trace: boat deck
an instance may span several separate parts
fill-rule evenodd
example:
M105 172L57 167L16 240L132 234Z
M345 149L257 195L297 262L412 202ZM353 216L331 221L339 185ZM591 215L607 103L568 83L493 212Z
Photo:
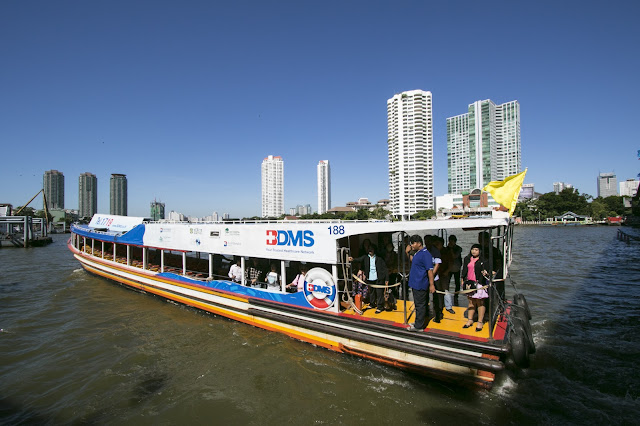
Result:
M472 326L466 329L462 327L468 322L464 314L466 311L466 307L454 306L455 315L443 310L443 318L440 323L434 323L431 317L424 332L431 332L464 338L474 340L487 340L489 337L489 325L485 323L481 332L476 332L476 323ZM397 300L397 309L393 311L384 311L375 315L375 308L369 308L367 304L363 308L363 312L362 316L369 319L386 323L390 322L400 324L404 323L404 300ZM414 303L408 300L407 305L408 324L412 324L414 319L413 312ZM347 309L342 312L344 313L357 316L359 315L351 309Z

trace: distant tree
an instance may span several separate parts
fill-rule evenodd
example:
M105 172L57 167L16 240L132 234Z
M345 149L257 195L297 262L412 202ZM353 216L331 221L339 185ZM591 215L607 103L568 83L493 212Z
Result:
M384 219L388 218L391 214L391 212L387 210L380 206L377 206L371 213L371 217L375 219Z
M17 214L19 216L27 216L34 217L36 212L34 208L30 207L26 207L20 211L20 210L23 206L19 206L13 210L13 214L16 215L16 213L16 212L21 211Z
M537 200L525 200L517 203L514 213L514 215L522 218L522 220L529 221L537 220L539 216L537 212L538 208L535 202Z
M569 211L581 215L589 215L591 209L588 200L591 197L587 195L582 195L574 188L566 188L558 194L551 192L541 195L536 201L536 205L542 216L546 218L561 215Z
M415 220L424 220L429 219L435 216L436 215L436 211L432 209L425 209L427 210L422 210L412 215L412 219Z
M595 220L601 220L605 218L607 211L607 207L601 198L600 199L596 199L592 201L590 206L591 210L590 215Z

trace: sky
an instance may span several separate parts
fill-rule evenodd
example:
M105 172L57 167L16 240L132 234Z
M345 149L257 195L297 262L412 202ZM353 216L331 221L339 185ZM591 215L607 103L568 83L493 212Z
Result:
M333 207L365 197L374 202L388 197L386 101L395 94L416 88L433 92L435 196L447 193L446 118L466 113L469 103L489 98L498 104L518 99L521 109L522 166L529 169L524 183L534 183L536 192L549 193L557 180L571 184L580 192L596 196L596 179L599 172L615 172L619 181L634 178L640 173L638 120L640 116L640 24L640 3L636 1L371 1L222 1L203 0L15 1L0 1L0 203L23 205L42 188L43 173L54 168L65 175L65 208L78 209L78 176L86 171L98 176L98 213L109 213L109 177L114 172L128 175L128 215L148 217L152 200L164 201L167 214L172 210L200 218L215 211L237 217L261 215L261 161L270 154L284 159L285 209L306 203L317 209L316 166L319 160L331 161ZM41 195L33 206L42 207Z

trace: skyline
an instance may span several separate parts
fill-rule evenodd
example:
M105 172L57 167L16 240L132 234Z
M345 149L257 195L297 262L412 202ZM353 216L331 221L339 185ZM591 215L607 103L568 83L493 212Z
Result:
M633 20L640 8L636 3L552 2L529 4L458 2L454 5L415 2L342 2L265 4L257 2L217 5L198 0L181 3L140 1L99 3L34 1L0 3L0 50L7 66L0 68L0 138L7 154L0 175L3 182L0 203L23 204L42 188L44 171L57 169L66 176L65 208L78 208L77 178L84 172L94 173L98 180L98 212L109 212L109 178L113 173L128 175L129 215L148 216L150 202L157 198L172 210L200 217L223 211L236 218L260 215L260 160L269 155L281 156L285 163L285 209L309 203L317 210L316 167L319 160L330 160L332 171L332 206L342 206L363 196L373 201L389 198L387 155L386 100L404 91L423 90L433 93L434 195L447 194L446 118L461 114L473 102L490 99L497 104L517 100L521 107L522 169L529 167L525 183L534 183L536 192L552 192L554 182L567 182L581 192L595 196L598 173L614 172L620 182L637 176L640 169L636 154L640 146L633 124L640 109L634 95L640 92L635 74L640 58L633 53L640 31Z

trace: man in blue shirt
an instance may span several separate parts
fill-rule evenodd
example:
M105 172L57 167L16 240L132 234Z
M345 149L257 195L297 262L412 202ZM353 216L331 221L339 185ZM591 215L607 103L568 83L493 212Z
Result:
M428 299L428 294L435 292L433 269L434 268L432 256L427 249L423 247L423 240L418 234L411 236L410 241L411 248L413 253L408 285L412 290L414 301L415 315L415 322L406 329L409 331L423 331L426 326Z

